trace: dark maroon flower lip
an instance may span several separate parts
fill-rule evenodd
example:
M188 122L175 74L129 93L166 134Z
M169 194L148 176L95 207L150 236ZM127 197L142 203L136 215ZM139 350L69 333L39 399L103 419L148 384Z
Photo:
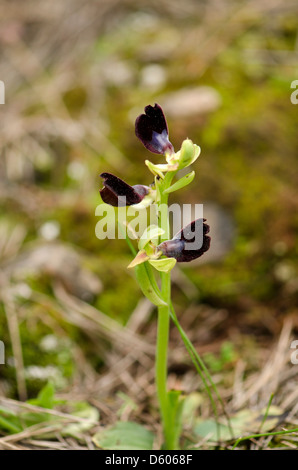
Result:
M117 207L121 207L128 206L140 203L149 192L149 187L141 185L130 186L121 179L114 175L109 173L103 173L99 176L104 179L104 187L100 190L100 194L103 201L108 204Z
M211 238L207 235L211 228L205 223L207 219L197 219L185 227L174 236L172 240L169 240L162 243L157 247L165 256L175 258L179 262L189 262L203 255L210 248Z
M156 102L154 106L149 105L145 107L145 113L137 117L135 124L135 131L136 135L147 149L152 152L158 154L173 153L174 149L168 137L168 127L162 108Z

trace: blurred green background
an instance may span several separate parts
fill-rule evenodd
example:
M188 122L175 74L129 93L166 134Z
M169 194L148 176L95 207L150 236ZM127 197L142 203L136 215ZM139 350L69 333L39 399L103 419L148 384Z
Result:
M111 394L119 389L135 395L139 389L131 383L149 369L154 362L135 364L126 379L115 368L111 379L108 369L143 341L149 344L151 357L155 339L155 310L145 302L131 272L126 271L132 256L124 241L97 240L95 208L100 202L100 172L111 171L131 184L151 184L152 178L143 162L148 158L157 163L161 159L145 150L134 134L134 121L147 104L160 103L167 117L171 140L177 151L185 137L190 137L203 151L194 166L196 178L193 184L173 196L171 202L204 204L213 242L209 254L199 262L174 269L173 294L178 316L200 352L209 354L206 359L215 372L227 366L232 372L237 357L243 357L252 370L258 370L271 344L279 335L284 321L290 321L294 332L298 330L298 193L298 105L291 104L291 82L298 79L297 1L182 1L88 0L42 1L1 0L0 9L0 78L5 84L5 104L0 106L0 263L1 274L0 338L6 345L6 364L0 367L0 391L2 395L23 398L34 396L50 378L61 392L77 394ZM170 357L170 369L177 378L187 372L186 361L174 355ZM152 369L146 380L151 384L154 376ZM228 351L228 359L222 358L222 351ZM173 332L172 341L180 342Z

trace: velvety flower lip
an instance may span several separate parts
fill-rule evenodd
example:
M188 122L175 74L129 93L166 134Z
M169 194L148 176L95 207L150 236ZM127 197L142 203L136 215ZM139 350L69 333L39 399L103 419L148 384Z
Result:
M104 187L100 191L101 198L104 202L113 206L118 207L128 206L140 203L143 199L149 192L149 187L141 185L130 186L121 179L114 175L106 172L99 175L104 179Z
M203 255L210 247L211 238L207 235L211 228L205 223L207 219L197 219L185 227L174 236L172 240L166 241L160 244L157 248L166 256L175 258L179 262L189 262Z
M162 108L156 102L154 106L149 105L145 107L145 113L137 117L135 124L135 131L136 135L147 149L152 152L158 154L173 153L174 149L168 137L168 127Z

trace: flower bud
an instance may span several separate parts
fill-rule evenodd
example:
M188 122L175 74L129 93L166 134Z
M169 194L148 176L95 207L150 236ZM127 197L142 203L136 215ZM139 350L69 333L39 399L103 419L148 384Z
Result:
M189 139L185 139L182 144L181 148L179 152L177 152L175 160L178 161L179 169L185 168L186 167L192 164L197 159L200 154L201 149Z

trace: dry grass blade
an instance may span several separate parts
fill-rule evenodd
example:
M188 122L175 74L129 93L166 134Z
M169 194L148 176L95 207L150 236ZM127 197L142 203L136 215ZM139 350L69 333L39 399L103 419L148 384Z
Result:
M292 327L292 322L289 320L285 322L277 345L269 359L258 376L254 376L249 378L244 385L245 390L242 392L242 396L237 398L237 405L240 407L248 402L256 397L260 394L263 394L262 401L264 406L268 401L269 394L274 394L280 382L282 373L289 358L289 349Z
M39 406L29 404L29 403L20 402L9 398L0 397L0 404L4 405L13 410L20 410L33 412L38 413L46 413L50 415L64 419L66 422L70 422L87 423L88 419L66 413L61 412L56 410L48 409L43 408Z
M79 313L82 316L92 321L94 325L95 325L117 343L121 344L125 347L129 346L135 349L151 355L155 353L155 347L149 344L143 339L141 339L138 335L127 328L122 326L114 320L85 302L75 297L68 294L61 284L57 284L55 287L55 291L56 297L63 306L66 311L71 311Z
M21 340L19 330L19 325L18 318L14 303L12 298L10 294L10 288L8 282L3 282L1 288L1 295L8 326L12 347L15 360L15 365L16 377L18 392L20 400L26 400L27 396L24 367L22 348Z

